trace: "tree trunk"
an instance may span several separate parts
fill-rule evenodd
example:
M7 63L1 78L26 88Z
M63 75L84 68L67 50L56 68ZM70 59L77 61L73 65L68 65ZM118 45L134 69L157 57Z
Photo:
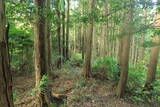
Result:
M91 76L91 60L92 50L92 46L93 32L93 28L94 24L92 23L94 23L93 14L93 10L95 6L95 0L91 0L89 1L89 5L90 9L89 7L89 12L91 15L89 18L88 28L88 32L86 46L85 60L84 65L84 75L87 79L88 78Z
M64 7L64 11L62 13L62 18L63 22L62 27L62 50L63 54L62 52L63 58L63 63L66 59L66 36L65 32L66 34L65 30L65 26L66 28L65 23L66 23L65 18L65 9ZM64 5L65 7L65 2L64 1Z
M51 38L52 40L51 35L51 25L50 20L52 19L47 18L46 25L46 30L47 34L46 32L47 37L47 41L45 42L47 42L46 46L47 52L47 56L48 68L48 72L51 72L52 68L51 70L52 63L52 59L51 61L52 55L52 42ZM46 0L46 3L47 11L51 12L49 11L50 9L50 0ZM45 12L48 14L51 14L47 12Z
M150 89L152 89L151 82L152 84L155 79L155 76L157 67L159 52L159 47L160 49L159 45L160 41L159 35L155 34L155 37L154 35L152 42L153 40L153 44L154 43L158 46L154 46L151 48L151 52L150 63L148 67L148 71L147 78L145 86L145 88ZM160 21L158 19L160 18L160 14L159 13L155 15L155 20L156 20L154 24L155 30L158 30L159 32L160 28ZM159 1L160 1L160 0L157 0ZM157 8L159 8L158 6Z
M5 0L0 0L0 94L1 92L0 99L0 106L7 107L11 107L15 106L13 105L13 101L12 84L12 77L9 65L9 60L8 51L7 42L6 37L7 39L5 24Z
M126 14L126 19L124 21L122 29L122 33L124 33L124 34L121 39L123 40L121 41L122 47L122 51L121 51L122 53L118 55L122 56L120 58L120 62L119 60L120 64L119 63L121 71L120 79L116 90L116 94L119 98L120 97L123 95L126 85L128 76L128 71L129 59L130 43L132 34L131 30L132 32L132 27L131 29L132 23L132 17L133 19L132 13L132 9L134 8L130 7L128 14ZM126 27L127 25L127 29Z
M67 22L66 35L66 60L69 60L69 30L70 16L70 0L67 0Z
M142 46L141 46L140 50L139 53L140 51L139 56L139 61L143 61L144 60L145 52L145 48ZM144 18L145 16L144 23L145 27L147 23L147 4L145 4L144 9L145 7L144 14ZM142 37L140 41L141 45L144 43L145 39L145 33L146 32L142 33Z
M148 88L149 89L151 84L155 79L156 70L158 61L159 51L159 46L154 46L153 48L152 46L151 52L150 63L148 67L148 71L147 78L145 86L145 88ZM157 36L156 35L153 39L154 44L155 43L159 43L160 41L159 37Z
M76 24L74 24L74 51L73 51L75 55L77 49L77 45L76 34L77 33L76 30Z
M83 25L83 29L82 32L83 30L82 41L82 58L84 61L85 53L85 41L86 33L86 29L85 25Z
M45 18L45 15L46 11L45 13L46 1L44 0L35 0L35 6L36 6L38 11L37 13L35 29L35 68L36 76L35 74L36 78L36 87L39 88L40 86L40 82L43 76L48 74L48 59L47 59L48 57L47 50L48 52L47 47L47 33L46 29L47 25L47 22ZM36 94L38 94L37 101L39 107L48 107L49 105L48 100L46 96L49 96L47 95L48 89L47 92L44 92L40 91ZM45 88L49 87L46 84Z
M58 57L57 68L61 68L61 61L62 61L61 55L62 56L61 50L63 50L64 53L64 46L63 45L64 44L64 40L63 40L63 43L61 48L61 22L60 21L57 22L58 54L59 54L59 58ZM60 14L60 10L58 9L58 6L56 8L57 17L58 17L58 19L61 19L61 14ZM57 0L57 6L59 2L59 0ZM63 57L66 56L63 54ZM63 39L65 39L63 38Z

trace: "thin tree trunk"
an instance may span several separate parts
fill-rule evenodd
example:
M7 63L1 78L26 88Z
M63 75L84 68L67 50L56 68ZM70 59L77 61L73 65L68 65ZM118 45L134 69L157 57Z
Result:
M69 30L70 16L70 0L67 0L67 22L66 35L66 60L69 60Z
M145 53L145 48L142 46L141 46L139 56L139 61L142 61L144 59ZM146 7L147 9L147 4L145 4L145 5L144 9L145 7L144 14L145 20L144 21L144 25L148 24L147 23L147 11ZM141 45L143 44L145 40L145 33L146 32L142 33L142 37L140 41Z
M105 23L103 29L104 27L103 32L104 30L104 34L103 37L104 35L103 46L103 57L107 56L107 42L108 28L108 16L107 18L107 22ZM108 13L108 3L109 2L105 1L105 8L104 15L107 15Z
M64 48L63 43L61 48L61 23L59 20L57 23L57 31L58 45L58 54L59 56L57 64L57 68L60 68L61 67L61 63L62 59L61 57L62 55L61 50L64 50ZM58 6L56 10L56 11L58 19L60 20L61 18L60 9L59 11ZM59 0L57 0L57 5L59 2ZM64 39L64 38L63 37L63 39ZM64 52L65 51L63 51L63 52ZM64 57L64 54L63 55Z
M76 53L76 49L77 45L75 44L77 44L76 37L76 24L74 24L74 55Z
M65 17L66 17L65 14L65 8L64 9L64 10L62 14L63 25L62 26L62 50L63 54L62 52L63 56L63 63L66 59L66 34L64 33L66 33L65 29L66 25L65 22L66 24ZM65 2L64 1L64 6L65 6Z
M78 50L80 51L78 51L80 54L81 50L81 22L78 29L78 37L79 45Z
M85 23L82 23L82 58L84 61L85 57L85 42L86 32L86 28ZM82 14L84 14L85 13L85 9L83 4L82 10ZM82 0L82 4L84 1L86 0Z
M85 26L83 24L83 29L82 42L82 58L84 61L85 53L85 42L86 30Z
M136 40L137 42L136 37L134 37L134 41L133 46L134 49L133 54L133 60L132 58L133 62L133 65L137 64L136 63L136 59L137 47Z
M52 40L51 35L51 27L50 20L51 19L47 18L46 25L46 30L47 34L46 32L47 38L47 42L46 40L47 44L46 43L47 48L46 46L47 52L47 56L48 68L48 72L51 72L52 68L51 70L52 62L51 58L52 56L52 42L51 38ZM46 3L47 11L51 12L50 11L50 0L46 0ZM49 14L51 13L46 13Z

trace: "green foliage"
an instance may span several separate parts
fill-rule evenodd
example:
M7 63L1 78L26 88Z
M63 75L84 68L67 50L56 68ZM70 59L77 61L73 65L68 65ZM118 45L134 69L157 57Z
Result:
M64 62L63 67L66 68L72 69L74 67L82 67L83 63L82 55L78 53L74 54L70 57L70 59ZM63 57L62 58L63 60ZM65 60L65 59L64 58L64 60ZM73 70L73 72L74 72L74 71Z
M117 64L117 62L113 59L110 57L106 57L102 58L97 58L94 62L92 67L93 71L98 72L105 72L107 78L108 78L115 81L119 80L119 70Z
M65 8L64 3L65 5L65 0L59 0L58 7L61 11L64 11Z
M58 107L58 105L56 104L52 104L51 107Z
M19 95L18 89L17 91L16 89L13 93L13 100L14 102L20 98L18 95Z
M160 43L156 43L151 41L147 41L143 43L142 46L145 47L150 47L148 48L155 46L159 46L160 44Z
M83 64L83 62L82 55L78 53L74 54L73 54L70 59L70 64L73 66L82 66Z
M34 88L32 89L27 93L32 96L36 96L37 88Z
M153 32L155 35L160 35L160 30L156 29L154 29Z
M40 92L44 93L45 91L46 93L46 88L50 81L49 80L49 76L47 75L43 75L43 76L40 82L39 87Z
M131 92L138 90L143 88L145 82L146 76L146 72L147 70L145 64L144 66L144 62L143 64L142 62L134 66L130 65L129 67L129 71L127 85L128 90Z
M135 102L144 102L142 103L146 102L151 103L156 102L160 102L160 81L159 79L155 79L157 80L151 85L152 89L150 90L144 89L144 86L147 72L146 72L147 70L146 65L145 67L144 62L142 62L138 63L138 64L134 66L130 66L129 68L129 72L127 84L127 91L131 93L132 95L129 99Z
M32 60L33 52L33 40L31 38L31 34L26 32L27 31L16 28L13 26L12 25L9 33L9 46L11 57L11 65L12 69L18 73L25 73L21 71L24 71L29 72L33 71L33 58Z
M43 75L42 79L40 81L39 86L36 87L29 91L29 93L31 96L35 96L40 93L42 93L42 94L46 92L47 90L47 85L51 82L49 80L49 76L47 75Z
M131 100L135 102L140 102L147 103L145 102L150 103L160 103L160 80L155 80L157 81L153 82L152 86L151 84L152 89L150 90L143 90L143 88L132 92L133 95L130 97Z

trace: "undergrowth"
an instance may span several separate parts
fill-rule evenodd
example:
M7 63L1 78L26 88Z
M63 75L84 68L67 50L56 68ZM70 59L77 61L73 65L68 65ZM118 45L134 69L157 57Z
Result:
M104 76L109 79L114 81L118 81L119 79L119 77L120 71L118 66L116 60L112 59L114 58L108 57L107 56L103 58L97 58L93 63L92 68L95 74L96 75L101 74L101 76Z

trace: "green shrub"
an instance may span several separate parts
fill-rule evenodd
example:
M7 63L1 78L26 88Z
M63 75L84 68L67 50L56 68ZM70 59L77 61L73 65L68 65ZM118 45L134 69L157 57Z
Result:
M83 62L82 55L78 53L77 53L73 55L72 56L70 59L70 64L73 66L82 66L83 64Z
M151 103L155 102L157 102L155 103L160 102L160 79L157 78L152 84L152 89L150 90L144 90L144 86L146 81L147 71L147 67L143 64L145 63L141 62L140 63L134 66L131 65L129 68L129 71L127 85L127 91L131 93L133 95L129 97L131 98L130 99L135 102L146 102Z
M49 77L48 75L43 75L40 81L39 86L36 87L29 91L29 93L31 96L35 96L40 93L42 93L42 94L46 92L47 90L47 86L50 82Z
M31 33L27 33L27 31L21 29L15 28L16 27L12 25L9 33L9 46L10 56L11 66L12 70L19 74L25 74L24 72L28 73L29 72L33 71L33 64L34 66L33 61L33 47L34 43L33 42L32 35Z
M42 93L46 92L46 88L49 83L50 83L49 76L47 75L43 75L42 79L41 80L39 85L39 89Z
M160 103L160 80L155 80L157 81L153 82L152 87L154 89L148 90L143 90L143 88L140 89L140 88L133 91L132 90L132 95L129 99L135 102L146 103L146 102L152 104Z
M109 57L105 57L103 58L99 58L94 61L92 68L94 72L105 73L105 76L110 79L113 80L117 81L118 79L119 81L119 73L120 73L118 68L117 63L113 58Z
M144 64L140 63L134 66L130 65L132 66L129 66L129 71L127 85L127 89L132 92L137 90L142 89L145 83L146 75L147 71L146 73L147 70Z

